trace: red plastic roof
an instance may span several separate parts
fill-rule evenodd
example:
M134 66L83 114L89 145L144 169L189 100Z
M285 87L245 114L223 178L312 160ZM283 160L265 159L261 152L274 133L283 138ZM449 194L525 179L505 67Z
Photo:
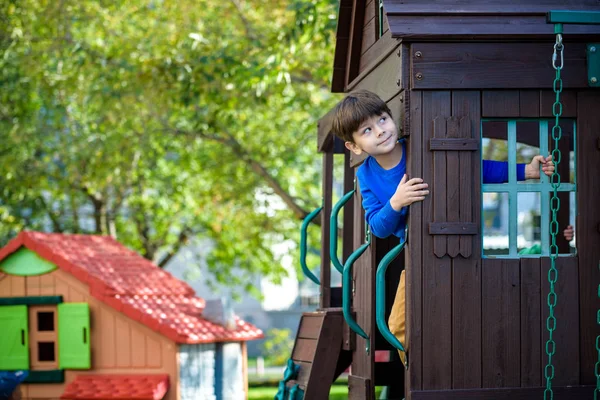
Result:
M75 380L68 384L60 399L75 400L93 400L100 399L104 400L113 399L118 400L133 399L156 400L162 400L166 393L169 387L169 377L165 374L157 375L78 375Z
M263 337L262 330L236 317L236 329L228 329L201 317L205 302L202 298L195 296L193 289L186 283L174 277L137 253L127 248L109 236L61 234L34 232L22 232L0 250L0 261L23 246L36 253L88 285L91 295L122 313L173 340L178 343L202 343L251 340Z

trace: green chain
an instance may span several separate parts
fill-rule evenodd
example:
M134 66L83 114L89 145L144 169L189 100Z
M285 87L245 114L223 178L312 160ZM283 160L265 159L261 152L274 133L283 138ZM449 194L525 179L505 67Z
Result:
M596 387L594 394L594 400L598 400L600 392L600 334L596 338L596 348L598 356L598 360L595 365ZM597 322L600 326L600 308L597 312ZM600 284L598 287L598 296L600 299ZM600 269L600 262L599 267Z
M553 335L556 328L556 319L553 312L557 302L557 295L555 291L555 285L558 279L558 272L556 268L556 260L558 256L558 248L556 241L559 230L557 215L560 208L560 200L558 197L558 191L561 182L558 170L558 166L561 160L561 153L559 149L559 141L562 135L562 130L559 124L559 119L562 113L562 105L560 101L560 95L563 86L561 76L561 71L563 67L563 55L564 47L562 41L562 24L555 25L556 41L552 61L553 66L556 71L556 77L553 84L553 88L556 95L556 100L553 106L553 114L555 118L555 124L552 130L552 138L554 142L554 147L551 154L555 169L551 177L551 184L553 191L550 203L552 215L551 229L550 230L551 236L550 257L551 265L548 272L549 290L547 301L549 309L549 314L546 322L546 326L549 335L545 348L548 358L548 362L545 368L546 388L544 392L544 400L553 399L552 380L554 377L554 367L552 363L552 359L555 353L556 347ZM559 64L556 63L560 60Z

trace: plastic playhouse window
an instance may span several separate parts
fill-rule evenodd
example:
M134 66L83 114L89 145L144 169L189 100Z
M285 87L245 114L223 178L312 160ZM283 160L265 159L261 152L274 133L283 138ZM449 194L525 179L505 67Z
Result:
M558 226L557 243L559 255L567 255L575 253L576 238L569 240L569 235L564 233L569 225L573 227L576 213L575 120L565 120L561 122L562 137L559 141L560 160L557 170L560 175L560 184L557 189L558 201L552 202L553 190L551 179L540 170L540 178L523 180L518 174L518 164L529 164L536 155L549 156L554 148L554 142L552 135L554 120L547 119L527 120L484 120L481 125L482 159L505 162L508 174L504 182L484 182L482 175L482 251L484 257L505 257L509 258L549 256L552 242L551 231L553 217L552 206L557 209L556 214Z

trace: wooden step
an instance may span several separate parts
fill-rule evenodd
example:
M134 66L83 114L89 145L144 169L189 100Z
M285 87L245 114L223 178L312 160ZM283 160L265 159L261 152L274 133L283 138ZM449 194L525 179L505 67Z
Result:
M330 310L327 309L309 313L303 313L297 333L292 355L292 360L301 367L296 381L305 393L304 398L313 400L328 399L329 391L332 383L350 364L351 356L342 351L342 343L343 315L340 309Z

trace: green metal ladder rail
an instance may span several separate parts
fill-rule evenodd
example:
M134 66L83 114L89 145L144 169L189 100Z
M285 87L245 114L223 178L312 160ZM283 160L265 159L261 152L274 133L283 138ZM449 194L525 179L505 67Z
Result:
M370 354L370 339L369 337L353 318L351 310L351 301L353 289L352 278L352 269L354 264L366 250L370 246L371 240L370 232L367 225L365 236L365 243L350 255L344 264L342 276L342 299L343 315L346 322L351 329L366 340L366 353Z
M338 216L340 211L353 196L356 191L356 180L354 183L354 189L345 194L335 205L332 210L330 218L330 257L332 262L334 266L338 271L338 272L343 273L343 266L337 255L338 245L338 237L337 233L338 227Z
M324 206L320 206L307 215L304 219L301 227L300 244L300 261L301 267L306 277L318 285L320 285L319 279L311 272L306 263L307 249L307 230L308 226L313 219L320 213Z
M404 346L391 332L385 320L386 300L386 290L385 286L386 280L385 276L389 264L401 253L405 246L407 240L408 228L406 228L405 231L404 240L388 252L379 263L376 273L376 321L378 329L386 341L398 350L404 352L406 356L404 365L407 370L408 368L408 355Z

